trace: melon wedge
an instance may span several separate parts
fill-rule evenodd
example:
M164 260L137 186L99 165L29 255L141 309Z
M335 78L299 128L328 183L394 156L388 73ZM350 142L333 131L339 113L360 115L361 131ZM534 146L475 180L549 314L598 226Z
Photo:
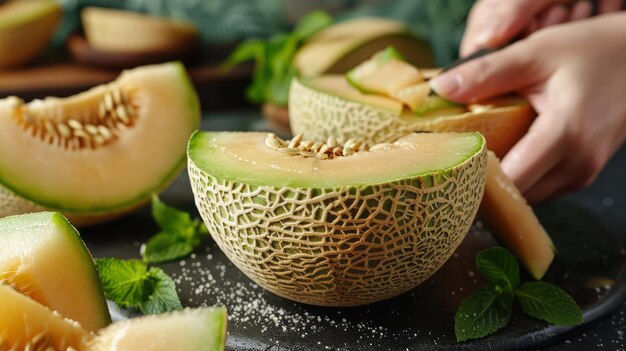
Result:
M0 350L49 350L49 346L56 350L84 350L85 342L90 338L89 333L76 322L63 318L59 313L54 313L46 307L23 295L6 285L0 284Z
M527 131L535 117L535 113L527 102L520 98L500 98L471 105L461 113L454 107L434 110L421 116L403 110L403 102L379 95L363 94L351 86L342 75L325 75L320 77L308 79L297 78L292 80L289 99L289 116L292 133L296 134L303 133L305 138L323 140L331 136L342 139L359 138L371 144L393 141L409 133L417 131L458 132L478 131L484 135L487 141L487 146L499 156L504 155Z
M390 20L378 18L359 18L345 21L331 26L317 33L299 50L294 58L294 66L299 74L306 77L318 76L327 73L345 73L370 57L375 53L389 46L393 46L406 57L407 61L417 66L434 66L434 60L432 52L428 45L414 34L402 23Z
M195 133L188 144L189 173L197 207L214 240L234 264L259 285L281 296L304 303L328 306L352 306L365 304L396 296L418 285L434 273L451 255L468 231L482 198L486 161L484 138L478 133L411 134L393 143L369 146L358 140L316 142L296 136L292 141L283 141L271 133Z
M488 157L487 178L484 196L480 209L480 217L492 230L497 239L513 253L520 260L522 264L535 279L539 280L545 275L555 255L555 248L549 236L522 195L513 183L501 169L499 161L495 155L490 152Z
M97 50L119 52L151 52L189 48L196 44L198 37L198 31L194 25L185 21L159 17L129 11L105 8L89 7L81 12L82 22L86 37L90 45Z
M125 71L116 81L68 98L48 98L27 103L15 97L0 100L0 187L6 188L0 192L0 217L48 208L64 212L76 225L92 223L120 215L133 209L149 200L151 194L166 187L184 167L186 141L199 124L200 114L197 96L183 65L179 63L166 63Z
M58 1L52 0L17 0L0 3L0 68L6 68L20 65L31 61L45 49L61 17L61 7Z
M89 341L87 351L134 351L138 350L157 351L183 350L188 351L219 351L225 349L227 321L226 309L222 307L214 307L210 308L187 309L166 314L154 315L118 322L99 332L95 338Z
M0 219L0 283L11 285L18 291L68 318L77 321L87 330L95 331L109 324L111 320L104 295L91 254L72 225L60 213L43 212L9 217Z

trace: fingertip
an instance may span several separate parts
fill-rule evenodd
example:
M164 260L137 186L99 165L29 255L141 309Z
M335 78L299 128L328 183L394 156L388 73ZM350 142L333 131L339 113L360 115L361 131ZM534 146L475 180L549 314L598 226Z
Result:
M457 101L457 95L461 87L462 83L462 76L453 70L439 75L429 81L430 86L433 91L438 95L450 100Z

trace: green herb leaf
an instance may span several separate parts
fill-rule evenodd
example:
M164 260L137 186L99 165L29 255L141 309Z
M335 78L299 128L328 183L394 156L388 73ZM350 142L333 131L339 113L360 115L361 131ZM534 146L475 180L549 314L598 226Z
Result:
M553 284L545 282L527 282L514 292L519 301L524 312L536 318L558 325L576 325L583 322L583 316L580 308L569 294Z
M152 267L147 273L147 282L150 286L152 291L148 297L139 307L143 314L157 314L182 309L182 306L176 290L175 284L171 278L160 268Z
M508 293L501 293L496 291L495 287L488 285L483 285L466 298L462 302L455 316L455 333L457 341L461 342L470 339L481 338L494 332L506 326L510 317L512 309L512 294Z
M183 236L173 235L167 232L161 232L150 238L146 245L143 255L144 261L148 263L158 263L170 261L185 257L193 252L194 249L197 244L196 241Z
M254 60L260 60L263 56L265 43L263 41L256 39L250 39L241 43L222 65L221 69L226 71L230 70L237 65L247 61Z
M517 261L514 256L509 253L506 249L498 246L480 251L476 258L476 265L478 269L487 279L490 283L506 291L512 291L519 286L520 282L519 271L519 267Z
M165 231L172 234L178 234L184 236L191 237L194 235L195 229L194 222L188 212L181 211L166 205L159 199L157 195L153 195L152 200L152 215L159 226Z
M101 283L106 297L122 307L135 307L141 304L151 291L146 290L145 279L146 281L147 266L143 262L136 260L125 260L110 258L101 258L96 260L96 264L99 274Z
M121 307L130 308L138 308L145 314L157 314L182 308L173 280L159 268L152 267L148 270L147 264L138 260L126 260L111 258L99 258L96 262L102 286L106 297Z
M300 19L300 20L295 27L293 33L299 40L305 40L324 28L332 24L332 17L327 13L323 11L316 11L310 12Z

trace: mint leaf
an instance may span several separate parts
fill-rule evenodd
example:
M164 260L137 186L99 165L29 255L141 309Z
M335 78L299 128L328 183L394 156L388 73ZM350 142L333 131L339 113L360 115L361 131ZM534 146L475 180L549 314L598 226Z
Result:
M300 40L305 40L324 28L332 24L332 17L327 13L323 11L317 10L308 13L299 20L292 33Z
M150 238L146 245L143 255L144 261L148 263L160 263L175 260L186 256L193 252L195 246L195 242L186 237L175 235L165 232L161 232Z
M153 195L152 200L152 215L159 226L165 231L174 234L179 234L185 236L192 237L195 230L195 224L188 212L181 211L166 205L161 201L157 195Z
M560 288L553 284L545 282L527 282L514 292L519 301L523 311L529 315L553 324L566 326L579 324L583 322L583 316L580 308L569 294Z
M152 267L147 273L147 278L146 282L149 284L152 291L148 297L142 303L139 307L143 314L157 314L182 309L182 306L176 290L175 284L171 278L160 268Z
M458 342L464 341L470 339L481 338L494 332L506 326L510 317L512 309L512 294L502 293L498 292L493 286L485 285L478 288L470 295L463 300L455 316L455 334Z
M264 47L264 42L260 40L256 39L248 39L239 45L231 54L222 65L221 70L228 71L235 66L244 62L252 60L258 60L263 57Z
M138 260L126 260L111 258L96 259L96 263L105 296L121 307L128 308L139 308L143 314L157 314L182 308L173 280L159 268L152 267L148 270L147 264Z
M490 283L506 291L512 291L519 286L520 282L519 271L519 266L515 257L502 247L497 246L480 251L476 258L476 265L478 269L487 279Z
M96 264L103 290L107 298L113 301L121 307L135 307L143 301L150 291L146 290L145 282L147 270L146 266L143 262L136 260L123 260L111 258L101 258L96 260Z

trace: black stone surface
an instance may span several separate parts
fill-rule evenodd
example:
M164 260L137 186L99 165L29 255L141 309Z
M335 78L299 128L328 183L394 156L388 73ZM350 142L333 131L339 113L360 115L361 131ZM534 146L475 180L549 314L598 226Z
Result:
M478 341L459 344L454 341L453 315L461 300L482 282L473 264L476 252L495 243L480 223L476 223L459 249L443 268L421 286L405 294L383 302L356 308L322 308L295 303L276 296L255 285L225 258L211 239L191 257L179 262L161 265L174 277L184 306L223 304L229 309L229 350L455 350L506 350L519 348L557 350L623 350L626 305L622 302L626 293L626 251L624 244L626 229L626 186L622 183L626 177L626 150L621 150L591 188L535 209L554 241L559 253L546 278L567 290L585 310L585 324L574 328L554 327L525 316L517 308L508 327L494 335ZM114 222L83 230L82 234L95 257L139 258L140 244L157 231L147 208ZM214 116L204 122L203 129L261 129L256 113L241 112ZM191 191L185 173L163 196L163 201L195 213ZM132 316L132 312L113 309L118 318Z

